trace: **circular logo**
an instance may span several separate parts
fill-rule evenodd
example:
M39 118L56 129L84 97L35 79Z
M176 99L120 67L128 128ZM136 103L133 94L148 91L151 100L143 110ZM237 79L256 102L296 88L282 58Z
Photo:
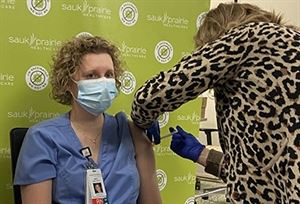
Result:
M163 63L161 64L167 63L172 59L173 55L173 48L171 44L167 41L161 41L156 45L155 50L155 56L158 62Z
M122 23L126 26L132 26L137 22L138 18L138 12L137 8L133 3L129 2L126 2L122 4L119 10L119 16Z
M50 10L51 4L50 0L27 0L27 7L32 14L36 16L45 16Z
M196 28L199 29L199 28L202 24L207 14L207 12L202 12L202 13L198 15L196 22Z
M160 128L165 127L169 120L169 112L166 112L162 114L158 119L159 124Z
M79 37L93 37L93 35L91 33L87 32L81 32L76 35L77 39Z
M194 204L195 202L195 198L193 197L189 197L185 202L184 204Z
M162 170L161 169L157 169L156 172L157 179L160 192L161 191L165 188L165 187L167 183L167 177L166 173Z
M26 77L25 79L28 86L32 89L36 91L39 91L45 89L48 84L49 75L46 69L41 66L37 65L33 65L35 66L30 67L26 73Z
M120 88L121 90L124 94L130 94L135 90L136 84L136 80L134 76L131 72L125 71L121 77L120 76L121 86Z

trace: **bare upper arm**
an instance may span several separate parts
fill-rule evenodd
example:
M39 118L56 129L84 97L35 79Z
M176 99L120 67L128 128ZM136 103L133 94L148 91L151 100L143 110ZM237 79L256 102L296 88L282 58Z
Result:
M160 204L162 203L158 186L157 182L155 162L155 157L152 144L145 134L143 130L136 126L133 122L129 121L129 124L135 148L136 156L137 167L139 172L140 180L140 187L139 198L138 203L149 204Z
M145 133L142 129L138 127L131 121L129 121L129 124L133 141L133 142L135 146L136 153L140 153L144 148L145 151L145 147L148 150L153 151L152 144L148 138L147 137Z
M52 180L48 180L28 185L25 185L21 186L21 192L22 200L22 204L51 204L52 202Z

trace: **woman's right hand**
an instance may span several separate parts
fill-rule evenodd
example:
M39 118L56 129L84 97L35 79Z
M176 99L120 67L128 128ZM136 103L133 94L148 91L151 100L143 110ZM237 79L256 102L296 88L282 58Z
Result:
M196 137L189 133L185 131L179 126L177 126L175 131L175 129L171 127L169 130L172 135L172 139L170 147L173 152L184 158L192 160L193 162L197 162L198 159L201 153L205 147L205 145L201 144L196 138Z

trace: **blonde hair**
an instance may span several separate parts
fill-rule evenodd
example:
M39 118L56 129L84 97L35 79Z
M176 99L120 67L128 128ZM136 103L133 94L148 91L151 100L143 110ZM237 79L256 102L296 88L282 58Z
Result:
M282 16L273 12L266 11L254 5L249 4L245 3L220 3L217 8L211 10L207 13L205 18L199 28L196 35L194 37L196 47L200 47L207 43L215 40L221 36L226 32L232 28L252 22L269 22L278 24L282 24Z
M118 48L114 45L108 41L102 38L97 36L93 37L89 36L82 36L80 37L76 37L67 42L64 43L60 49L53 58L53 62L51 76L51 80L52 90L51 97L58 102L65 105L71 105L72 96L69 90L70 83L72 83L71 77L79 68L82 62L83 57L87 54L93 53L97 54L102 53L106 53L110 55L112 59L114 66L114 74L116 81L116 85L119 90L121 83L119 80L120 77L124 71L122 68L122 63L120 59L120 52Z

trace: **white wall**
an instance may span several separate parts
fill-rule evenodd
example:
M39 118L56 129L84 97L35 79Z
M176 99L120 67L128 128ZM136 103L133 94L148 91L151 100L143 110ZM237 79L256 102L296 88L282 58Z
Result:
M274 10L277 14L278 12L283 15L284 19L287 20L288 23L300 26L300 16L299 12L300 8L300 1L298 0L240 0L237 2L244 3L249 3L254 4L262 8L263 9L270 11L272 11Z
M271 11L279 12L279 13L283 14L284 19L285 19L292 24L294 24L300 26L300 1L298 0L238 0L239 3L247 3L254 4L266 10ZM211 0L211 4L210 7L212 8L216 7L219 3L231 2L235 2L232 0Z
M214 8L218 6L218 4L222 3L226 3L229 2L230 3L235 1L233 0L211 0L210 8L212 8L210 9Z

